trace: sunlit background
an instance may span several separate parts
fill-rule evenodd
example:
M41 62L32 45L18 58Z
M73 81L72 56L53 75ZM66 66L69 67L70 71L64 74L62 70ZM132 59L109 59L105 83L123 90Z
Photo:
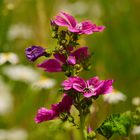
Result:
M87 125L90 125L94 129L105 119L107 115L128 110L134 110L136 106L140 105L140 59L139 55L140 51L140 25L139 10L140 0L59 0L0 0L0 140L80 140L78 131L72 126L68 124L64 124L58 119L40 124L35 124L34 119L37 109L43 106L49 108L51 104L61 100L61 96L58 90L59 86L65 77L60 73L50 74L38 69L36 66L43 58L34 63L30 63L26 58L24 52L26 47L33 45L39 45L45 47L48 49L55 47L56 43L51 37L50 20L60 11L64 11L70 13L79 21L89 19L98 25L105 25L106 27L104 32L86 36L83 35L80 40L81 46L89 46L90 49L94 54L92 58L92 71L80 73L85 79L97 75L104 79L114 78L115 82L114 86L116 90L111 96L101 97L97 100L91 108L91 114L87 120ZM140 140L139 136L135 134L136 132L132 131L130 138L132 140ZM117 140L124 139L115 136L110 140ZM102 136L98 136L98 140L105 140ZM76 114L76 113L73 107L72 113Z

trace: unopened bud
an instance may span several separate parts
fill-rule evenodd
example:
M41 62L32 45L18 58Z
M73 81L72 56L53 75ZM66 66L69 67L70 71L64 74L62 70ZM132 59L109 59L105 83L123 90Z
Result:
M52 32L52 36L51 34L52 38L57 38L58 36L56 32Z
M94 131L92 131L88 133L87 136L87 140L95 140L96 134Z
M64 44L66 43L66 40L62 40L61 43Z
M74 67L77 69L75 70L80 70L81 68L80 64L76 64Z

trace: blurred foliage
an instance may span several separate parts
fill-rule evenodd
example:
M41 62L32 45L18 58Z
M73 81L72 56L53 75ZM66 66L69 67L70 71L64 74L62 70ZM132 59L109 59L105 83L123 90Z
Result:
M19 63L27 66L31 66L34 70L43 75L57 80L57 85L51 89L44 90L46 89L37 90L31 87L31 84L20 81L14 81L3 74L3 68L9 64L0 65L0 74L2 78L9 87L11 92L14 97L14 108L12 112L4 116L0 116L0 129L7 129L19 127L24 128L28 133L28 140L44 140L48 139L57 140L62 140L66 138L71 140L75 139L79 139L79 133L72 127L68 128L67 124L58 125L59 121L53 121L37 125L35 124L33 119L38 108L42 106L45 106L49 108L50 104L59 101L61 98L57 90L64 77L62 74L49 74L39 70L35 65L41 61L41 59L34 63L27 62L24 52L25 48L31 45L39 45L48 48L55 48L55 42L51 38L50 25L50 20L61 10L71 13L80 21L84 19L89 19L98 24L99 25L106 25L106 30L102 33L98 33L88 36L83 36L80 41L83 46L87 45L94 54L92 58L92 70L88 72L83 72L81 76L88 78L94 75L99 75L102 79L109 78L115 79L115 88L121 90L128 97L126 102L115 105L109 105L104 103L101 98L94 103L102 111L96 112L98 114L90 116L87 122L91 124L94 129L108 114L122 112L128 109L133 109L131 102L132 97L139 96L140 86L140 59L139 55L140 49L140 38L139 40L140 32L140 27L139 10L140 0L106 0L78 0L80 1L72 0L0 0L0 53L5 52L12 52L17 54L20 61ZM16 31L10 35L10 31L14 25L19 25L18 29L24 25L29 28L32 32L26 30L21 34L15 33ZM100 140L104 139L103 137L99 137ZM113 137L114 140L120 138ZM136 138L132 136L132 140Z

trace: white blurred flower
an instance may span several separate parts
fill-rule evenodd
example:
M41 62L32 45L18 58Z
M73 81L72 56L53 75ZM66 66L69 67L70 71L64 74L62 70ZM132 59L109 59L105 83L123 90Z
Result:
M127 97L122 93L120 91L114 90L112 92L107 94L103 95L103 100L111 104L116 104L121 101L125 101Z
M132 100L132 104L136 106L139 106L140 104L140 97L134 97Z
M29 83L27 82L31 82L31 83L38 80L39 78L39 74L34 70L30 67L29 67L22 65L16 65L14 66L7 66L3 68L3 73L9 77L10 78L14 80L26 82Z
M23 129L17 128L19 129L4 130L6 129L0 129L0 140L27 140L28 135L26 131Z
M8 36L7 36L9 40L14 40L18 38L28 39L32 37L33 35L32 29L28 26L24 24L20 23L18 24L12 25L9 30L8 32Z
M19 60L18 56L14 53L8 52L4 52L6 53L0 53L0 65L5 64L3 63L10 62L12 64L16 64L20 61Z
M1 78L0 81L0 115L5 115L11 112L13 108L13 97L10 92L8 87L7 86L2 80Z
M139 126L135 126L132 130L132 134L135 135L140 134L140 124Z
M86 2L78 1L74 3L64 3L61 5L59 10L61 11L61 9L64 11L66 11L72 14L73 15L81 15L85 14L88 10L88 6Z
M56 82L54 79L42 77L43 78L41 78L37 81L33 83L33 87L35 87L41 89L47 89L51 88L55 86Z

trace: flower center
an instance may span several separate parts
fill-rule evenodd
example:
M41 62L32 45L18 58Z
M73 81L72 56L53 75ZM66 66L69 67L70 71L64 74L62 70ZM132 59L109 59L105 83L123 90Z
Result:
M92 85L89 86L84 89L84 91L89 92L94 92L95 89L94 88Z
M76 25L76 29L81 30L82 30L82 25L83 24L79 23Z
M88 88L89 88L89 91L90 89L93 93L95 89L91 84Z

